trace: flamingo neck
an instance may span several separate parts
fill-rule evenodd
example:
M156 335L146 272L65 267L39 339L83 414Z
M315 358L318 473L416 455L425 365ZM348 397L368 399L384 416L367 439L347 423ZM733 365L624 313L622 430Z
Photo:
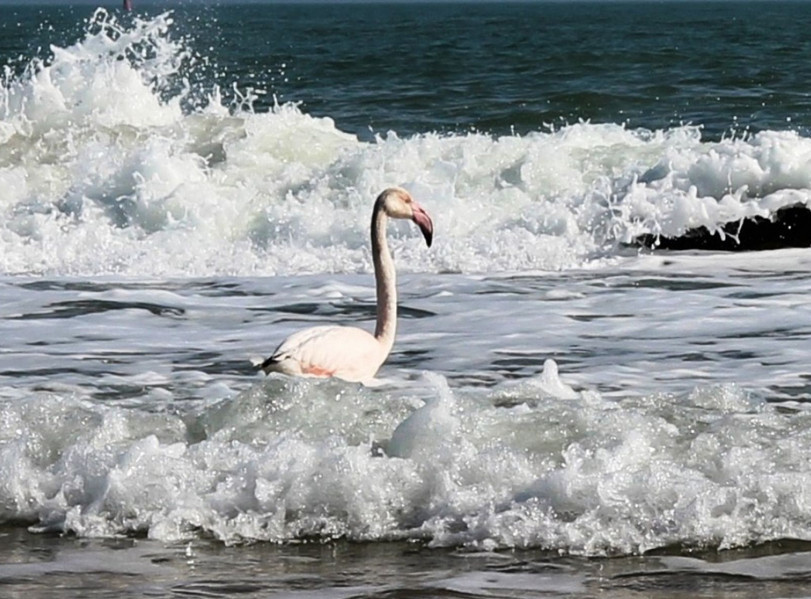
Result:
M379 341L387 356L392 347L396 333L397 305L396 276L395 269L387 241L386 233L387 215L383 209L382 202L378 202L375 206L372 217L371 238L376 285L377 305L377 310L375 338Z

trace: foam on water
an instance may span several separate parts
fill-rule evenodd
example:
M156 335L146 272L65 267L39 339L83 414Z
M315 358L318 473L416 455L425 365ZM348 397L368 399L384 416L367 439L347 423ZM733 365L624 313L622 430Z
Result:
M88 402L73 394L42 393L3 403L0 420L0 520L31 522L34 530L56 530L86 536L108 536L139 531L159 540L179 540L203 533L230 543L251 540L285 541L344 538L369 541L415 539L437 546L460 546L488 550L509 547L542 547L575 554L636 553L670 545L735 547L787 537L810 540L807 444L811 441L811 413L803 406L768 405L732 385L701 387L684 396L658 395L614 401L567 386L550 361L538 379L487 390L453 390L436 374L410 384L372 390L336 382L271 378L232 398L181 412L127 410Z
M139 533L167 541L206 535L223 541L408 540L479 550L528 546L584 555L639 553L668 546L735 547L784 538L811 540L808 454L811 414L803 398L807 321L802 281L789 273L808 262L807 251L727 258L720 272L713 256L681 256L647 256L625 261L622 273L603 267L621 253L620 245L643 233L674 235L809 201L811 141L791 131L765 131L749 137L706 142L699 126L647 132L612 124L579 123L524 135L422 134L404 138L393 132L366 143L289 103L255 113L248 93L227 107L215 88L203 99L185 80L198 61L174 33L171 13L125 25L99 10L81 40L17 75L7 71L0 86L0 270L6 274L49 273L52 279L7 283L0 395L0 520L89 537ZM530 278L403 276L403 313L422 314L403 326L386 384L373 389L331 381L250 378L245 352L269 351L288 329L304 324L311 304L347 321L367 318L374 294L369 276L274 278L271 286L222 279L226 275L369 272L368 215L373 195L389 184L406 184L434 215L437 244L427 251L408 224L390 226L399 270L435 273L553 270L596 265L601 276ZM131 285L85 281L109 273L142 278ZM206 275L216 283L185 286L163 278ZM469 325L479 317L489 328L489 336ZM447 374L416 374L423 367Z
M791 131L765 131L751 137L703 142L700 127L685 126L661 131L629 130L620 125L578 123L547 131L497 137L477 133L438 135L429 132L402 139L394 131L368 144L339 130L330 118L313 118L290 102L265 113L253 112L247 91L227 107L214 87L203 102L187 76L206 65L174 31L171 13L124 25L100 9L87 25L85 36L71 47L52 47L48 60L33 59L21 75L8 70L0 83L0 211L0 268L4 273L190 275L350 272L369 271L368 214L373 197L385 186L402 183L418 195L436 220L436 246L429 253L409 239L417 234L405 225L393 231L400 270L478 272L576 267L615 254L620 243L645 233L676 235L701 224L715 231L721 224L754 215L769 216L782 206L810 201L811 141Z

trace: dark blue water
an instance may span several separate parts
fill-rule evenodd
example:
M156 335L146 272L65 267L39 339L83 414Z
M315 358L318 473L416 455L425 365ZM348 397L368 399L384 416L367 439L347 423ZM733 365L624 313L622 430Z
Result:
M235 86L260 92L253 105L263 111L276 100L300 102L305 113L333 118L339 128L365 139L391 130L404 137L413 133L482 131L495 134L524 133L581 121L621 123L656 130L688 123L702 126L708 139L769 129L808 131L811 102L811 37L806 34L811 17L811 2L710 2L575 2L374 4L273 4L269 3L197 5L187 1L174 9L178 35L190 37L196 64L188 69L193 84L204 90L219 84L228 95ZM18 54L29 57L36 52L47 60L49 43L75 41L81 22L94 8L87 6L0 7L0 54L6 63ZM136 17L166 10L169 3L136 3Z

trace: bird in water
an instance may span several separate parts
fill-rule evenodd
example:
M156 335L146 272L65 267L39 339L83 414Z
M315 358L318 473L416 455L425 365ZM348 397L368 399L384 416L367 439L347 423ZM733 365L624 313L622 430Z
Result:
M386 226L389 218L412 220L419 228L430 248L432 242L433 226L431 218L406 190L399 187L393 187L382 191L375 201L371 222L371 239L377 298L376 328L373 335L360 328L348 326L317 326L294 333L282 342L260 366L265 373L278 372L296 376L334 377L353 382L371 382L392 349L396 331L397 306L396 274L386 235Z

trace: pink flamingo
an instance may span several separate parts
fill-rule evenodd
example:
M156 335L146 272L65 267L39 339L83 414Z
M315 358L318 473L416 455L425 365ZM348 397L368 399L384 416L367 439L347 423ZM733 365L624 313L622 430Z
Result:
M429 248L432 242L433 223L426 211L403 188L395 187L384 190L376 199L373 210L371 224L371 238L377 297L377 309L376 326L374 335L356 327L344 326L317 326L294 333L282 342L273 353L260 366L266 373L279 372L295 376L334 377L353 382L370 382L389 354L393 345L396 329L397 307L396 275L394 264L386 239L386 226L388 218L406 219L411 220L419 227Z

